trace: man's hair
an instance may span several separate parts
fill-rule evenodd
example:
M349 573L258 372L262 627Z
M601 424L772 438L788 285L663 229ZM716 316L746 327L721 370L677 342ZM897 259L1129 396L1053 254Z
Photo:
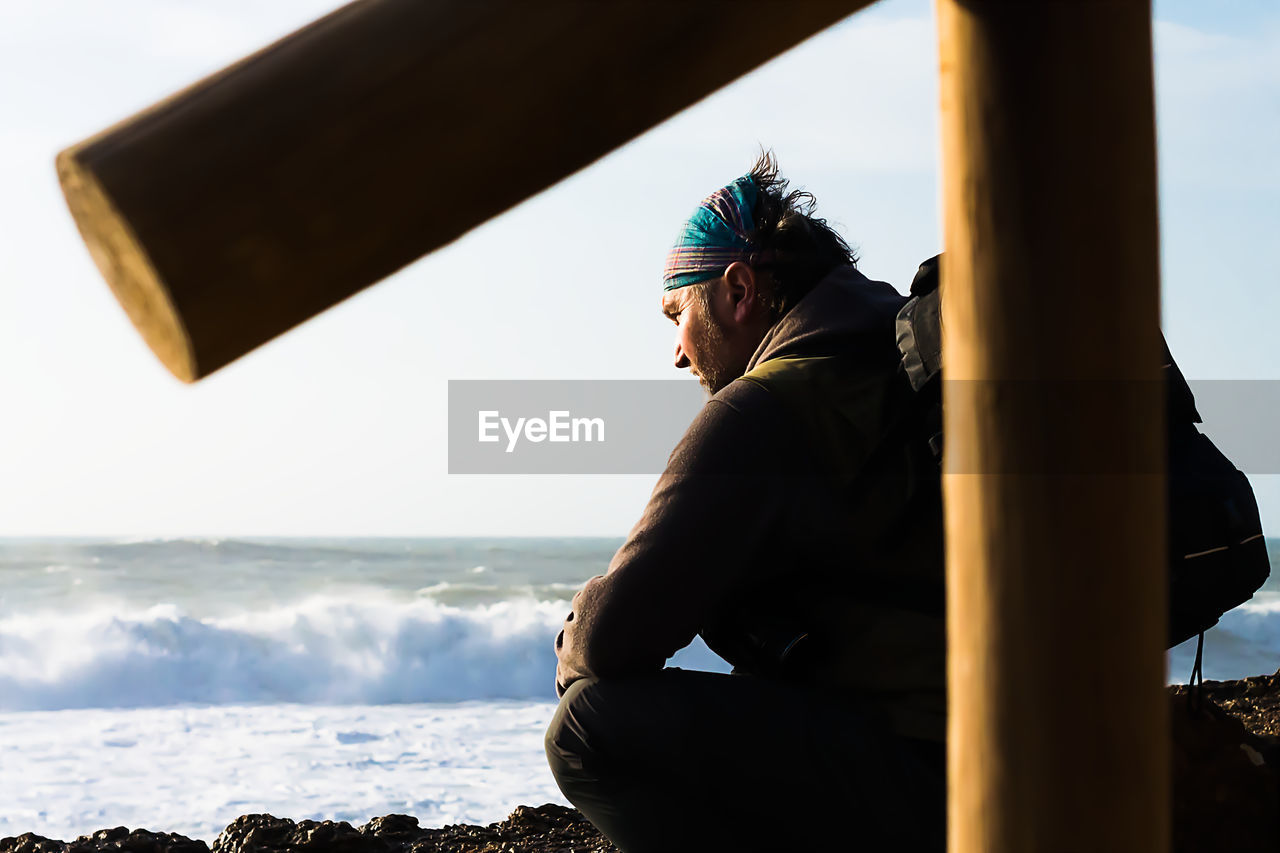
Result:
M823 219L813 215L817 202L811 193L801 190L788 191L789 182L781 176L773 152L763 151L749 172L759 191L755 208L753 230L749 237L753 248L747 262L770 273L774 286L762 296L775 320L783 315L831 270L840 266L856 266L857 257L846 241Z

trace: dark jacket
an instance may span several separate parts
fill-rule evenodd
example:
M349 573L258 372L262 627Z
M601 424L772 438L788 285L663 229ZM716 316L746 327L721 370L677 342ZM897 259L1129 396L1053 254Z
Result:
M907 736L941 740L945 732L945 634L942 618L942 530L937 471L927 448L908 427L911 395L899 371L893 319L906 297L846 266L827 276L766 334L743 376L712 397L675 448L641 518L604 573L579 590L557 643L559 688L577 678L653 672L697 634L740 671L793 680L847 693L884 717L887 726Z

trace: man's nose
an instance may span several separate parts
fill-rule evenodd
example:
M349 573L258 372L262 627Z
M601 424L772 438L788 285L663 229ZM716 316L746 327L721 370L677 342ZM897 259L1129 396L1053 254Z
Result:
M690 367L691 363L685 355L679 339L676 340L674 366L679 369Z

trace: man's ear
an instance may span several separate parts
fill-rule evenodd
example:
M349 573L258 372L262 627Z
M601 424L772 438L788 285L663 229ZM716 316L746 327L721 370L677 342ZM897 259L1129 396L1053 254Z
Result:
M758 293L759 279L751 266L741 261L730 264L725 273L726 294L734 323L744 324L753 318L759 309Z

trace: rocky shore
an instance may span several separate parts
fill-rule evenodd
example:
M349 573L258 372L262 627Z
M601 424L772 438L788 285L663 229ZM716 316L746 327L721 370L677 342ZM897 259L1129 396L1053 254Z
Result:
M1185 687L1170 688L1174 749L1174 848L1177 853L1280 851L1280 672L1271 675L1226 682L1205 682L1201 696L1191 696ZM344 822L293 821L268 815L244 815L225 828L211 845L175 834L123 828L104 829L67 843L30 834L0 839L0 853L603 853L616 849L574 810L554 805L517 807L506 820L485 827L458 825L435 829L420 828L416 818L399 814L379 817L358 828ZM833 833L844 838L849 830L833 829Z
M487 826L455 825L437 829L421 829L415 817L393 814L376 818L357 828L346 822L291 820L260 814L239 816L213 842L212 853L505 853L509 851L594 853L617 850L573 809L549 804L536 808L520 806L504 821ZM101 830L68 843L29 834L0 840L0 851L7 853L210 853L210 847L202 840L192 840L179 835L120 827Z

